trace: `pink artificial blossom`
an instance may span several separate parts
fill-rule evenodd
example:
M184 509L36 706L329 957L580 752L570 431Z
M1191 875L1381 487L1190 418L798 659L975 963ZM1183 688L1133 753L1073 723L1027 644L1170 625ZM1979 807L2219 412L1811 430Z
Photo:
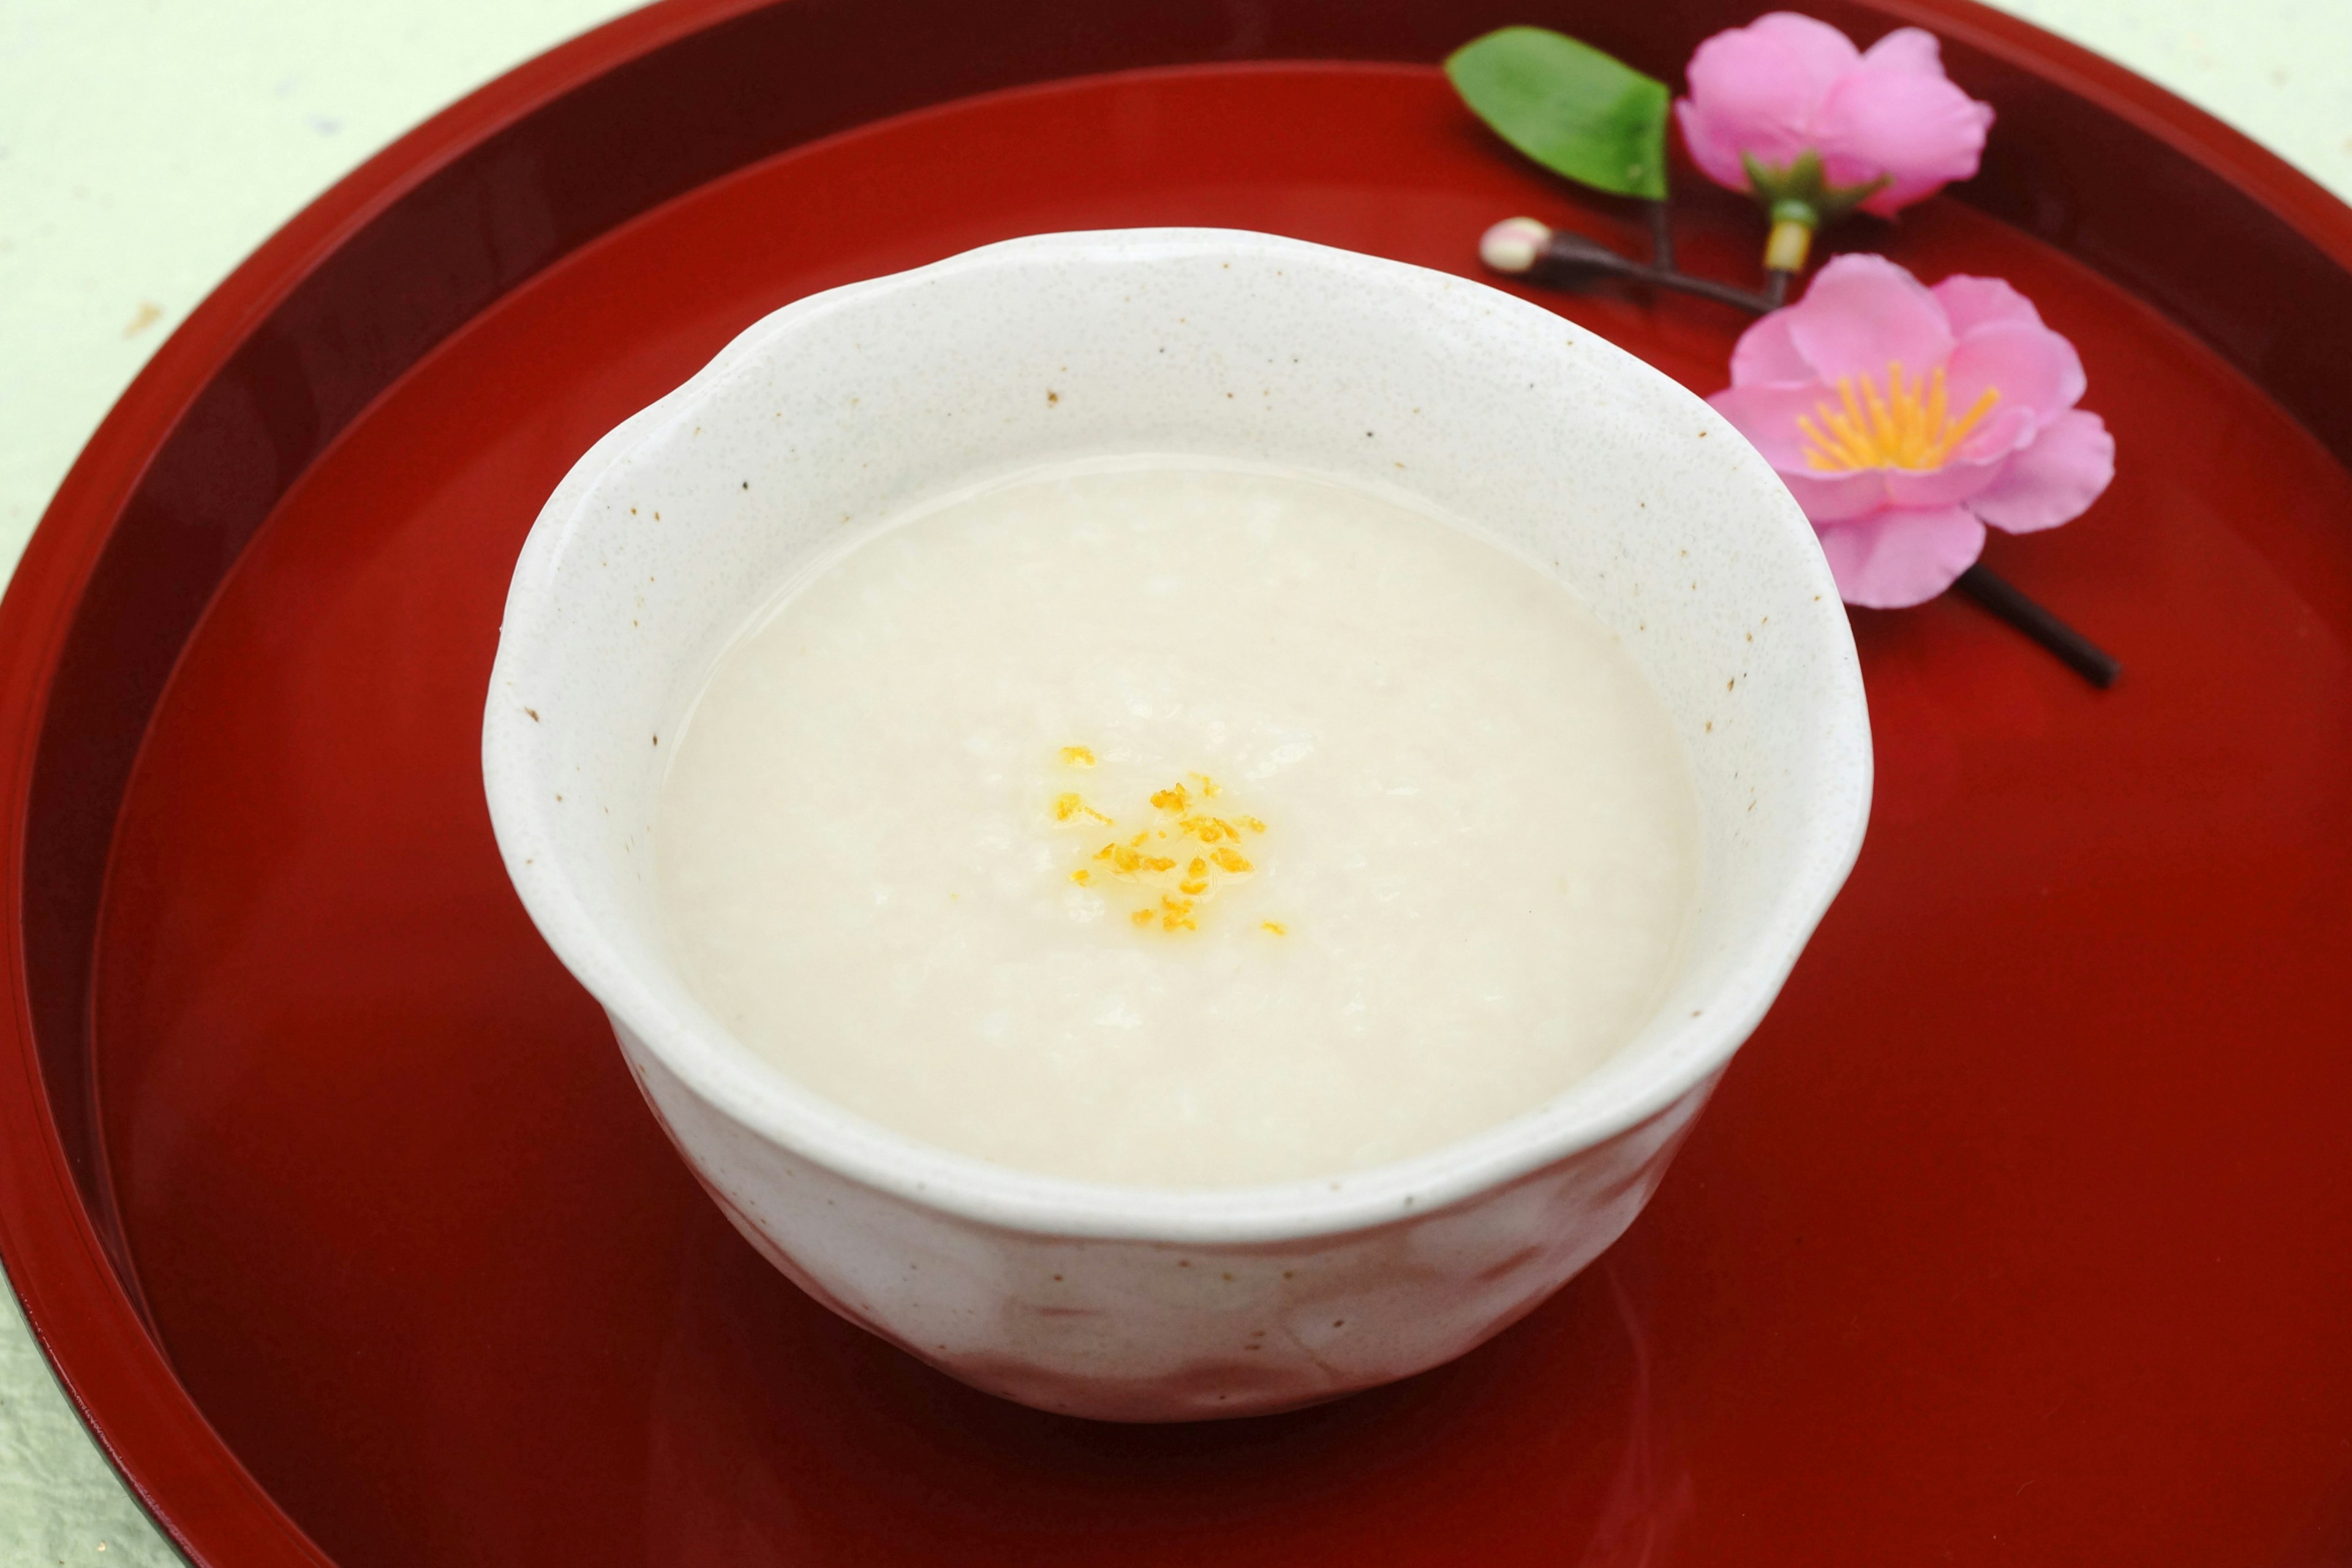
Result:
M2001 279L1954 275L1929 289L1904 268L1874 254L1842 255L1822 268L1800 302L1765 316L1742 334L1731 360L1733 384L1709 400L1770 462L1813 522L1844 600L1877 608L1918 605L1940 593L1979 558L1988 523L2012 533L2048 529L2077 518L2113 479L2115 444L2099 416L2074 408L2086 383L2074 345L2043 324L2032 304Z
M1710 179L1737 191L1752 191L1748 158L1766 171L1787 171L1809 152L1819 155L1822 175L1832 191L1853 192L1885 181L1858 205L1886 217L1950 183L1974 175L1994 113L1989 105L1970 99L1945 77L1935 36L1916 28L1897 28L1862 52L1835 26L1795 13L1773 12L1746 26L1717 34L1699 45L1685 71L1690 94L1675 105L1693 160Z

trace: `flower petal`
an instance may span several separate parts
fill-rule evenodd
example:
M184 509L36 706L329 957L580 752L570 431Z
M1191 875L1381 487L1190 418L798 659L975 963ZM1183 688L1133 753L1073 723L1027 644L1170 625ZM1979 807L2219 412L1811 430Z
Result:
M1953 455L1957 460L1974 462L1995 462L2032 443L2042 425L2035 411L2021 404L1998 404L1989 417L1969 435Z
M2114 478L2115 442L2097 414L2072 409L2042 430L2031 445L2011 458L1996 481L1969 500L1969 509L1988 522L2011 532L2026 532L2056 526L2076 518L2101 495Z
M1852 520L1880 510L1888 504L1887 469L1873 468L1841 474L1780 471L1780 478L1817 529L1822 525Z
M1758 17L1743 30L1748 37L1772 43L1798 66L1817 95L1864 58L1848 36L1834 26L1809 16L1791 12L1770 12Z
M1865 64L1840 79L1824 97L1814 119L1827 175L1836 184L1862 184L1885 173L1893 183L1863 203L1864 209L1887 216L1952 181L1976 174L1993 111L1940 76Z
M1901 363L1911 375L1924 377L1944 363L1956 346L1941 305L1907 270L1874 254L1854 253L1837 257L1822 268L1799 304L1789 308L1790 328L1796 347L1829 385L1847 375L1873 377L1884 383L1890 362Z
M1979 327L2001 322L2017 322L2037 326L2044 324L2033 304L2003 279L1955 274L1946 278L1929 289L1945 310L1954 335L1963 337Z
M1791 332L1790 312L1782 308L1766 315L1745 331L1733 350L1730 367L1734 384L1812 384L1821 379L1798 349Z
M1711 395L1707 401L1739 430L1776 469L1785 474L1807 472L1806 438L1799 422L1802 417L1816 417L1819 405L1834 397L1818 384L1806 385L1736 385Z
M1912 508L1937 508L1957 504L1984 490L2000 477L2010 454L2004 449L1976 459L1959 455L1934 469L1886 468L1885 489L1892 505Z
M1718 33L1700 43L1685 70L1693 110L1683 118L1695 159L1705 153L1718 164L1727 152L1735 169L1743 151L1768 163L1785 164L1813 143L1813 117L1826 89L1860 57L1841 32L1812 19L1783 13L1768 16L1748 26ZM1731 177L1703 163L1710 177L1744 191L1748 185L1743 168Z
M1885 34L1860 55L1860 62L1870 67L1943 77L1945 72L1940 58L1939 43L1935 34L1917 27L1901 27Z
M1981 326L1961 338L1948 361L1948 405L1955 418L1970 407L1987 388L1998 389L2000 408L2032 410L2037 427L2044 427L2082 397L2087 383L2078 353L2064 337L2044 327L2011 321Z
M1736 191L1747 193L1750 183L1741 157L1739 144L1731 135L1719 116L1710 116L1703 107L1687 98L1676 100L1675 109L1687 151L1703 174L1717 184Z
M1875 608L1906 607L1931 599L1949 586L1980 554L1985 536L1984 525L1965 508L1889 509L1862 519L1822 527L1817 531L1843 598L1849 604Z

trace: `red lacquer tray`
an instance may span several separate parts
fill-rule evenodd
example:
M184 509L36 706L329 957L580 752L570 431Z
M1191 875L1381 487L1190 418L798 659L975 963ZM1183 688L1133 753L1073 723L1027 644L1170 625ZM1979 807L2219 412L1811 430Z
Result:
M1112 1429L1041 1416L963 1390L824 1313L759 1261L699 1193L638 1101L597 1010L540 944L499 871L477 779L478 711L509 567L540 500L595 436L688 374L748 321L803 293L1029 230L1154 223L1255 226L1469 273L1481 227L1520 210L1633 243L1630 214L1584 204L1503 150L1459 109L1430 61L1488 26L1533 20L1578 33L1664 77L1754 0L1372 5L1358 0L1038 0L1017 5L682 0L624 19L493 84L378 157L269 242L172 341L107 421L54 504L0 609L9 993L0 1103L0 1246L35 1326L97 1435L169 1532L200 1564L2325 1564L2352 1559L2352 214L2236 135L2107 64L1960 0L1828 0L1815 9L1865 38L1900 19L1937 27L1957 79L2000 111L1984 175L1869 238L1921 271L2005 274L2078 342L2123 457L2113 491L2073 527L1995 546L1994 564L2121 655L2125 681L2103 695L1961 601L1857 621L1881 754L1877 813L1855 877L1644 1217L1556 1301L1468 1359L1405 1384L1289 1417L1191 1428ZM1709 391L1741 321L1701 301L1546 300ZM1693 197L1681 222L1695 268L1749 277L1758 223L1734 201Z

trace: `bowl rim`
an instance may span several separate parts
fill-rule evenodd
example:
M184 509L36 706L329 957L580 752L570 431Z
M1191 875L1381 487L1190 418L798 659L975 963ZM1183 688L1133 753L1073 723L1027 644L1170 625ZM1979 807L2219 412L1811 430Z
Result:
M706 1105L761 1140L868 1189L1002 1231L1073 1238L1247 1246L1344 1234L1436 1213L1513 1184L1666 1114L1685 1097L1706 1090L1762 1018L1858 857L1869 816L1873 771L1868 716L1852 631L1815 534L1769 466L1712 407L1637 357L1538 306L1475 280L1381 258L1244 229L1152 227L1036 234L982 246L925 266L840 286L790 303L744 329L693 376L598 439L550 495L518 556L484 707L484 789L504 867L534 924L569 972L604 1005L628 1051L633 1040ZM1826 664L1822 713L1829 753L1849 759L1845 789L1816 792L1819 806L1802 825L1797 864L1700 1016L1677 1020L1636 1053L1623 1053L1552 1099L1507 1121L1411 1158L1324 1177L1227 1188L1150 1189L1029 1173L929 1144L862 1118L806 1088L730 1037L717 1038L667 1004L621 956L574 892L544 821L549 808L523 758L547 742L513 703L498 700L536 638L550 632L561 546L603 479L682 416L716 394L730 368L816 319L877 303L957 273L1082 258L1129 265L1202 255L1275 256L1347 275L1353 285L1387 290L1483 289L1503 309L1612 354L1634 374L1669 386L1781 497L1775 523L1759 529L1801 549L1800 568L1814 575L1822 610L1803 623Z

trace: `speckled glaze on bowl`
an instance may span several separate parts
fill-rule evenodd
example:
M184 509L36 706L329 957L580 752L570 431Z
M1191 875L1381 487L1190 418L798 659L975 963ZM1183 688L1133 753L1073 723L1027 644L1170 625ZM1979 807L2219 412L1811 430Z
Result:
M706 1187L751 1241L814 1298L958 1378L1031 1405L1114 1420L1168 1420L1272 1412L1405 1376L1464 1352L1529 1310L1612 1242L1641 1210L1727 1061L1761 1017L1855 858L1867 815L1872 761L1862 686L1847 623L1810 526L1766 463L1699 399L1609 343L1528 303L1445 274L1258 233L1139 229L1031 237L803 300L751 326L697 376L599 441L548 500L516 566L485 714L485 785L504 862L540 931L604 1009L646 1100ZM664 952L648 873L663 733L732 633L780 582L869 522L943 489L1061 458L1138 449L1257 458L1408 489L1549 566L1627 641L1672 709L1700 784L1706 861L1691 956L1661 1014L1600 1072L1545 1106L1425 1157L1319 1181L1210 1192L1135 1190L1036 1176L918 1144L822 1100L736 1042L688 993Z

